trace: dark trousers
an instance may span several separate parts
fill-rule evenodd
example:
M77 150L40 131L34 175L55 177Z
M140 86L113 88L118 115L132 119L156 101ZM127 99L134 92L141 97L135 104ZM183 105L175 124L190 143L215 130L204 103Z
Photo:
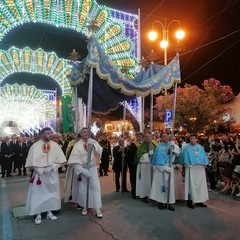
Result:
M4 158L2 162L2 176L4 177L7 171L7 175L9 175L11 172L12 164L12 160L8 158Z
M119 191L120 189L121 184L122 186L121 190L124 191L126 191L127 190L126 181L127 172L124 168L123 175L122 175L122 171L115 170L115 182L116 190ZM122 177L121 181L122 181L120 185L120 176L122 176Z
M107 175L109 166L109 159L101 159L101 164L100 165L99 172L102 177L103 173L105 175Z
M207 174L209 181L210 185L210 189L215 190L216 188L216 173L213 171L209 170L208 169Z
M23 173L26 174L26 170L25 166L26 162L26 159L23 159L19 160L19 161L16 165L16 167L18 170L19 175L23 174L22 173L22 169L23 171Z
M135 164L133 164L129 166L129 170L130 180L132 190L131 191L132 195L135 196L136 194L136 179L137 165Z

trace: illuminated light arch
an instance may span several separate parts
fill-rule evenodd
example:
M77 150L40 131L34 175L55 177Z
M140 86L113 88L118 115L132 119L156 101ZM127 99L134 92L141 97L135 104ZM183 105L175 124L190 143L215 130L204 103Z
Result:
M13 121L17 123L20 130L23 130L31 132L33 130L37 131L36 132L46 126L51 126L51 122L56 120L56 108L54 100L52 96L48 94L49 90L42 90L38 89L34 86L27 86L26 84L20 85L16 84L12 85L7 84L0 88L0 110L5 113L0 115L0 126L6 121Z
M87 25L91 24L92 20L96 20L97 24L100 27L96 30L95 34L99 41L115 63L120 67L127 67L130 69L129 73L137 71L138 66L139 52L139 42L138 31L135 26L138 16L113 9L104 6L98 5L95 0L70 0L62 1L31 0L19 1L5 0L1 0L0 5L0 41L11 30L21 24L29 22L39 22L53 25L57 27L70 28L87 36L91 35Z
M67 75L70 74L72 66L70 64L69 60L64 59L59 57L53 52L45 52L40 48L36 50L32 50L31 48L27 47L20 49L12 47L6 51L4 50L0 50L0 85L4 79L10 75L17 72L27 72L35 74L43 74L48 76L54 79L58 83L62 90L62 95L71 95L72 91L70 83L67 78Z

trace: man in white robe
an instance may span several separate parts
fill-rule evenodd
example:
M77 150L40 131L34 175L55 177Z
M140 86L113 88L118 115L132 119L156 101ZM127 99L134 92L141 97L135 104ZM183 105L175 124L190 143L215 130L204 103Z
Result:
M172 206L173 203L175 203L175 199L174 178L174 171L172 165L171 167L170 158L170 151L172 151L171 146L175 145L173 141L171 143L168 143L168 135L166 134L162 134L161 137L161 142L156 148L153 157L152 161L153 171L153 177L150 195L150 199L154 200L158 202L158 208L162 210L166 208L171 211L175 211L175 210Z
M192 209L196 206L207 207L205 203L209 199L208 195L208 191L206 178L206 174L205 167L209 164L209 160L205 152L203 147L197 143L197 135L193 133L190 137L190 144L183 148L180 157L180 162L185 165L185 200L187 200L187 206Z
M150 195L151 183L151 166L150 159L153 154L153 150L151 149L150 142L150 137L148 133L146 133L143 138L143 143L138 147L136 155L137 162L136 181L136 197L139 197L143 202L148 203L149 193Z
M47 127L42 129L41 134L41 139L32 145L29 151L26 162L25 167L32 169L32 174L30 180L30 184L27 197L26 206L26 212L30 215L36 215L35 224L41 224L41 212L47 212L47 219L53 220L57 220L57 217L53 215L51 211L55 210L59 210L61 207L60 182L59 178L58 169L63 164L67 161L59 145L53 141L51 141L52 129Z
M96 140L89 138L88 128L82 128L80 132L80 139L74 146L70 156L68 160L68 166L74 168L74 174L78 176L77 186L75 185L75 192L73 201L78 203L79 205L83 207L82 211L82 215L87 215L88 208L96 209L96 214L98 218L102 218L101 207L102 207L101 192L100 183L97 170L97 166L100 162L100 158L102 153L102 148ZM70 171L66 180L68 182L75 179L71 175L73 172ZM68 188L72 185L66 182L66 192L70 192ZM86 195L88 191L88 196Z

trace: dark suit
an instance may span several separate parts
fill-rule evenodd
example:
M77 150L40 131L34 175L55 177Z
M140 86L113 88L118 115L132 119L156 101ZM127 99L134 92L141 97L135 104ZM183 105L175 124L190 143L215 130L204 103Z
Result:
M119 178L120 180L120 175L122 175L122 191L127 191L126 180L127 171L127 167L126 162L124 157L124 161L123 161L122 148L118 145L113 148L113 154L114 160L113 165L113 169L115 173L115 179L116 191L119 191L120 189L120 185ZM126 154L126 147L124 150ZM122 167L122 161L124 165L123 164L123 169ZM123 173L122 171L123 170Z
M2 177L4 177L6 172L7 172L7 176L10 176L10 174L12 170L12 161L13 151L13 147L11 143L9 141L8 145L6 142L3 142L1 145L2 164Z
M26 170L25 165L28 152L28 148L27 144L23 142L24 143L19 143L17 144L15 156L16 160L16 168L18 169L18 173L20 173L17 175L21 175L22 171L22 167L23 168L23 172L25 176L26 174Z
M17 149L18 145L18 141L16 140L12 141L10 141L11 146L12 145L13 156L12 157L13 171L14 173L17 167L17 162L18 160L16 154Z
M109 158L111 155L111 148L109 140L106 140L102 139L99 143L100 145L103 149L101 157L101 162L99 170L100 175L101 177L104 173L104 175L108 175L109 162Z

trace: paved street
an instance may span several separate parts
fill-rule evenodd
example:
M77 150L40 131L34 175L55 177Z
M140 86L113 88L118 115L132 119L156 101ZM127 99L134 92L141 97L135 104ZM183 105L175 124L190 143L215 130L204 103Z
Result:
M165 239L173 240L190 239L194 240L203 239L224 240L239 239L240 233L240 202L214 192L210 192L210 199L208 202L208 208L200 208L190 209L186 207L185 203L175 203L176 211L159 210L155 203L146 204L139 200L135 200L131 199L130 193L120 193L114 192L113 172L110 172L108 177L101 177L103 208L102 207L103 218L99 219L95 216L95 212L91 212L86 216L82 216L80 211L77 210L75 205L63 202L61 211L57 215L59 220L55 221L50 221L42 218L42 222L39 226L34 224L34 218L26 215L23 211L27 193L29 177L24 176L1 179L0 182L1 191L0 199L2 208L0 222L1 222L0 239L7 240L50 240L54 239L67 240L108 240L112 239L123 240L154 240ZM65 174L61 174L61 186L63 192L63 187Z

